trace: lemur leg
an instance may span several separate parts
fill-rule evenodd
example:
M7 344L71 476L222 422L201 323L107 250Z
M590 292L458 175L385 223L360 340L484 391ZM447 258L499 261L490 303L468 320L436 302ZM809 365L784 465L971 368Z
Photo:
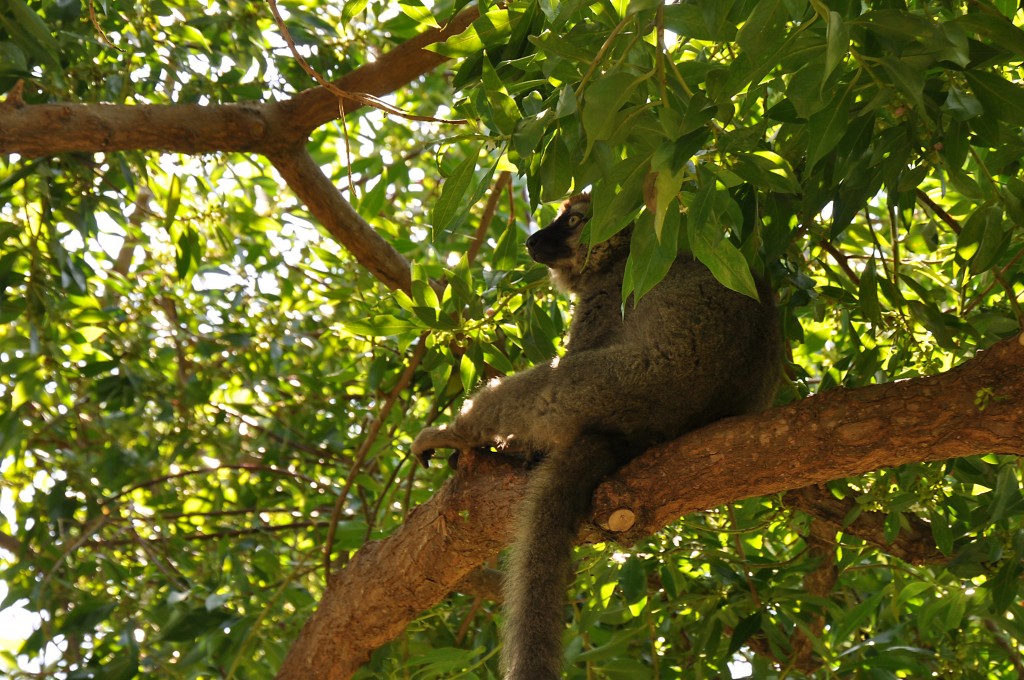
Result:
M662 376L673 376L676 384L663 386L669 390L685 390L686 376L696 368L687 367L685 358L667 357L627 346L610 346L567 354L557 360L505 378L494 380L470 396L453 422L448 426L425 428L414 441L413 453L422 460L428 460L433 449L442 448L509 447L518 451L545 451L570 445L585 429L599 428L605 423L629 422L643 428L656 410L649 409L649 401L665 381ZM655 428L663 423L653 422Z

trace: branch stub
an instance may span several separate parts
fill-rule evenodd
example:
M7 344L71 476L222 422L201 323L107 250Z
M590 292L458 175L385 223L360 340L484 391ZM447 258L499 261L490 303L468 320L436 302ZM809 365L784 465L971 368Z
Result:
M611 513L607 522L607 527L610 531L618 533L627 531L635 525L636 515L632 510L625 508L620 508Z

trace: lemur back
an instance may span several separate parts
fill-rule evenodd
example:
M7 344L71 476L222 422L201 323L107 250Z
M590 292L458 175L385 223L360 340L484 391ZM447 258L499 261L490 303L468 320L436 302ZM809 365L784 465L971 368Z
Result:
M471 395L462 411L450 426L424 429L413 444L413 452L425 461L436 447L463 449L497 445L541 453L543 458L530 477L506 574L502 663L506 680L547 680L561 677L564 596L571 581L572 550L580 524L590 512L593 493L600 481L645 449L721 418L766 408L774 395L780 363L780 340L771 290L759 281L760 302L723 287L705 266L688 256L680 256L662 282L634 304L621 305L621 291L631 232L627 229L592 247L580 241L580 234L591 213L588 195L572 197L553 223L528 238L527 247L533 259L549 267L556 285L576 295L565 356L489 384Z

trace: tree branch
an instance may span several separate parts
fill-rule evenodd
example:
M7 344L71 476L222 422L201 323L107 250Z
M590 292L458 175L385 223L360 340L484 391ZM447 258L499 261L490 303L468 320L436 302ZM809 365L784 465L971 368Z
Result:
M107 152L137 149L194 154L220 152L271 152L303 145L311 131L340 115L342 107L348 114L363 105L347 99L340 105L336 96L322 87L314 87L282 102L252 102L213 105L179 104L164 105L87 103L25 104L18 100L0 108L0 153L16 153L30 157L72 152ZM447 59L423 48L460 32L480 15L477 7L471 7L463 11L442 29L430 29L333 82L339 90L382 96L432 70Z
M906 562L919 565L943 562L947 558L935 547L930 525L912 514L906 517L909 527L904 529L891 541L887 540L885 530L886 515L880 512L862 511L849 526L844 526L843 520L857 504L853 499L840 500L832 496L825 488L807 487L787 492L782 499L785 505L798 509L814 517L815 521L828 529L834 538L836 533L841 532L853 535L873 545L877 548Z
M411 268L408 260L374 230L355 210L315 162L303 146L270 152L266 155L292 190L331 235L357 259L360 264L391 289L411 290Z
M282 102L205 105L182 104L166 105L64 104L25 105L17 88L0 109L0 152L34 156L73 152L105 152L140 149L193 154L215 152L259 152L268 157L297 196L338 242L387 287L409 291L411 286L410 264L353 209L304 149L310 131L346 112L350 113L363 106L358 101L338 98L324 87L314 87ZM457 34L479 16L477 6L462 11L443 28L428 30L333 82L337 89L380 96L388 93L437 67L447 58L422 48Z
M628 544L656 531L684 514L754 496L773 494L885 467L992 452L1024 455L1024 335L1000 343L945 374L852 390L838 389L763 413L719 422L646 452L602 485L595 496L594 520L581 531L584 540L613 540ZM462 454L459 471L390 538L363 546L347 567L333 577L317 611L303 629L278 674L279 679L345 679L367 660L373 649L398 635L419 612L438 602L477 566L497 554L510 538L512 511L521 500L527 474L498 457ZM618 534L599 528L622 510L636 519ZM983 389L994 396L980 408L974 402Z
M463 455L459 471L428 502L414 509L403 526L388 539L365 543L344 569L333 574L315 615L307 623L293 645L277 677L292 680L346 679L368 660L371 651L398 635L421 611L438 602L481 564L498 554L512 532L510 510L525 482L525 471L515 471L501 461L471 459Z

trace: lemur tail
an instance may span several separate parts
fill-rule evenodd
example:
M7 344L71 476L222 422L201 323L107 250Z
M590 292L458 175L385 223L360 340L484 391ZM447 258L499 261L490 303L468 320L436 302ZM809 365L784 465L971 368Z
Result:
M550 452L532 474L518 519L516 537L508 564L504 586L505 620L503 631L502 665L505 680L559 680L563 662L562 635L565 627L564 612L566 592L573 579L572 551L580 524L591 510L593 493L601 481L618 467L621 460L608 437L583 435L567 450Z

